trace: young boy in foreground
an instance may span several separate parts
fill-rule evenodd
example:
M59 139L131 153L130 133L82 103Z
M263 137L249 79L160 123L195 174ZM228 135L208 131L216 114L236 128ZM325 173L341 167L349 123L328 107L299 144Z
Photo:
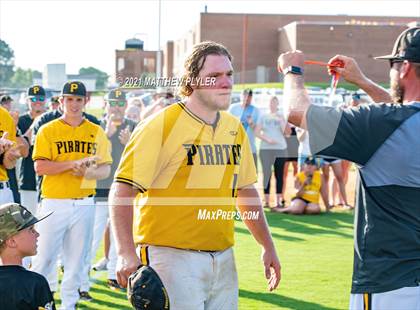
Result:
M22 267L22 261L24 257L36 255L37 249L37 240L40 234L34 229L34 224L45 218L38 219L31 214L25 207L15 203L8 203L0 206L0 309L17 309L15 310L37 309L50 310L55 309L54 300L47 281L42 275L29 271Z

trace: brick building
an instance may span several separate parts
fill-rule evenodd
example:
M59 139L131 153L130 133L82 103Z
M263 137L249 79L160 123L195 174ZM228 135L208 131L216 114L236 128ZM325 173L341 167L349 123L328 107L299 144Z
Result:
M270 82L280 81L281 77L276 70L276 61L279 54L284 51L292 49L300 49L312 59L326 61L331 57L339 53L355 57L364 71L368 72L370 77L379 82L385 82L389 80L388 73L385 66L373 60L374 56L389 53L398 34L411 22L419 23L420 17L404 17L321 15L236 14L220 13L201 13L199 21L191 30L182 37L172 42L168 42L164 48L164 76L179 75L182 70L183 61L193 45L201 41L210 40L222 43L230 50L234 57L235 83ZM315 68L307 67L305 76L307 81L326 81L325 71Z
M116 76L117 82L124 84L127 77L128 78L139 78L143 76L154 75L156 71L156 57L157 51L145 51L143 48L144 45L142 40L137 39L130 39L125 42L125 50L116 50L115 67L116 71ZM133 84L136 82L129 82L129 84Z

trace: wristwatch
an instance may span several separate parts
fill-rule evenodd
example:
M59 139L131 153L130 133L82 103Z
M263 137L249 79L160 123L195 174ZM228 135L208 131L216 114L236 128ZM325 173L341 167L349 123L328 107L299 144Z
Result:
M289 73L297 75L303 75L303 69L300 67L294 66L291 66L287 67L284 71L283 69L283 74L286 75Z

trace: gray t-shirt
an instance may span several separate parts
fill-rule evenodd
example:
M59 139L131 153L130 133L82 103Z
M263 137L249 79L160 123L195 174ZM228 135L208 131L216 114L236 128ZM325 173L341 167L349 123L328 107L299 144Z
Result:
M420 102L409 105L381 104L364 105L357 108L337 109L325 107L310 106L307 115L307 126L310 133L310 144L312 153L346 159L359 165L360 182L357 194L355 217L355 229L354 264L352 286L352 293L380 293L406 287L420 286L420 140L418 136L420 129Z
M265 136L276 141L276 144L271 144L263 140L262 140L260 145L260 149L282 150L287 148L287 144L283 134L286 124L283 117L278 113L274 114L270 113L265 113L259 118L258 123L261 127L264 136Z

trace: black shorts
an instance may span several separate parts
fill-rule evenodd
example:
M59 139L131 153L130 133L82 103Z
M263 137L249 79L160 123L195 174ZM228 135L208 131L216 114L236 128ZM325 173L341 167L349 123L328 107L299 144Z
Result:
M297 199L304 201L306 204L313 203L309 201L300 197L294 197L290 200L293 201Z

